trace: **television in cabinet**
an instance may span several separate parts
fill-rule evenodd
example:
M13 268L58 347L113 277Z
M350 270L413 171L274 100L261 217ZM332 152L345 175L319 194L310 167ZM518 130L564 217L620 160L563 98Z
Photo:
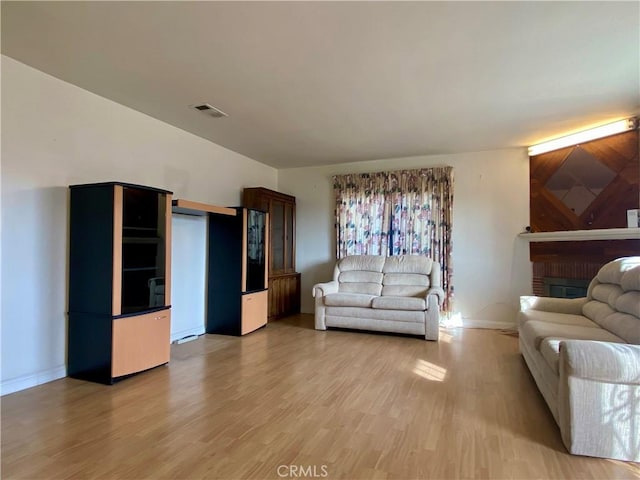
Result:
M168 363L170 354L171 192L154 188L118 182L101 183L70 186L69 304L68 347L68 376L109 384L135 373Z
M268 213L256 209L236 208L237 215L233 216L210 213L209 220L207 310L206 332L214 334L237 335L245 335L267 324L268 280Z

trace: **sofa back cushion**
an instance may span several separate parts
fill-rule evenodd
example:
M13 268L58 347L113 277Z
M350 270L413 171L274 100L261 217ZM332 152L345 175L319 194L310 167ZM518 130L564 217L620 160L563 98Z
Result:
M382 296L391 296L424 297L430 284L429 280L429 276L420 274L404 273L385 273L383 279Z
M339 293L354 293L372 295L380 295L382 287L382 280L383 276L382 271L385 259L383 256L363 255L355 255L342 258L337 262L334 277L339 283Z
M402 255L387 258L384 264L383 271L384 277L382 281L382 296L388 296L424 297L430 285L430 275L434 261L426 257L417 255Z
M344 293L354 293L372 295L380 295L383 274L378 272L360 271L348 271L344 272L340 272L338 276L339 288L339 292Z
M601 268L594 280L590 284L588 294L588 300L583 307L583 314L602 327L622 338L629 343L640 344L640 257L628 257L610 262Z
M637 277L638 273L637 267L640 267L640 256L636 257L626 257L615 260L608 263L601 268L596 276L597 280L601 283L608 283L620 285L622 284L622 278L628 270L635 270Z
M433 263L432 259L419 255L400 255L396 256L386 257L381 271L384 273L403 273L428 275L430 274Z
M350 255L338 260L337 265L341 272L350 271L369 271L382 273L386 257L374 255Z

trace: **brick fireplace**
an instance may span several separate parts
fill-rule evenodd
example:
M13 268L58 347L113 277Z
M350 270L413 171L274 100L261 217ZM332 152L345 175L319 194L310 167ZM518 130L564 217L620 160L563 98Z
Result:
M533 237L530 244L530 257L533 267L533 282L532 287L534 295L570 298L586 295L586 286L604 264L616 258L627 256L640 255L640 238L592 240L535 241L535 235L529 235ZM636 229L628 229L629 236L638 236ZM597 236L599 232L593 232L591 236ZM570 232L565 232L565 236L570 236ZM606 230L603 235L607 235Z
M533 294L539 296L548 296L566 298L572 298L586 295L586 289L590 280L595 276L602 265L598 263L553 263L533 262Z

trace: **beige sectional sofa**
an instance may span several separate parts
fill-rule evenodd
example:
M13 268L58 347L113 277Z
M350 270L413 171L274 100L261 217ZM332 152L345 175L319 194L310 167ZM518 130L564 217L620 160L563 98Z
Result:
M581 455L640 461L640 257L626 257L611 262L602 267L590 284L586 298L574 299L561 299L537 297L522 297L518 321L520 349L540 391L560 428L563 441L570 453Z
M313 295L315 299L315 329L325 330L329 327L336 327L424 335L427 340L437 341L439 337L440 306L444 299L444 292L441 286L440 264L426 257L417 255L408 255L387 257L364 255L354 255L337 260L332 281L318 284L313 287Z

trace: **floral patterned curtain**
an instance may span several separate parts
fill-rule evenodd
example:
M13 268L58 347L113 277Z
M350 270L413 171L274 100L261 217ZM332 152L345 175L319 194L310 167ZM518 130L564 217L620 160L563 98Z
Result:
M385 186L386 179L384 175L378 174L350 174L333 177L336 200L337 258L341 258L347 255L387 255L388 249L388 236L390 221L390 204L386 201Z
M441 267L443 288L446 294L444 306L444 311L450 311L453 294L452 276L453 272L451 258L452 243L453 171L452 167L443 167L389 172L388 200L391 204L391 226L390 233L391 255L414 254L423 255L439 262Z
M333 180L336 199L337 258L357 254L388 255L417 254L427 256L440 263L442 271L442 281L446 296L443 310L451 311L453 295L451 253L452 247L453 167L448 167L432 168L335 176Z

